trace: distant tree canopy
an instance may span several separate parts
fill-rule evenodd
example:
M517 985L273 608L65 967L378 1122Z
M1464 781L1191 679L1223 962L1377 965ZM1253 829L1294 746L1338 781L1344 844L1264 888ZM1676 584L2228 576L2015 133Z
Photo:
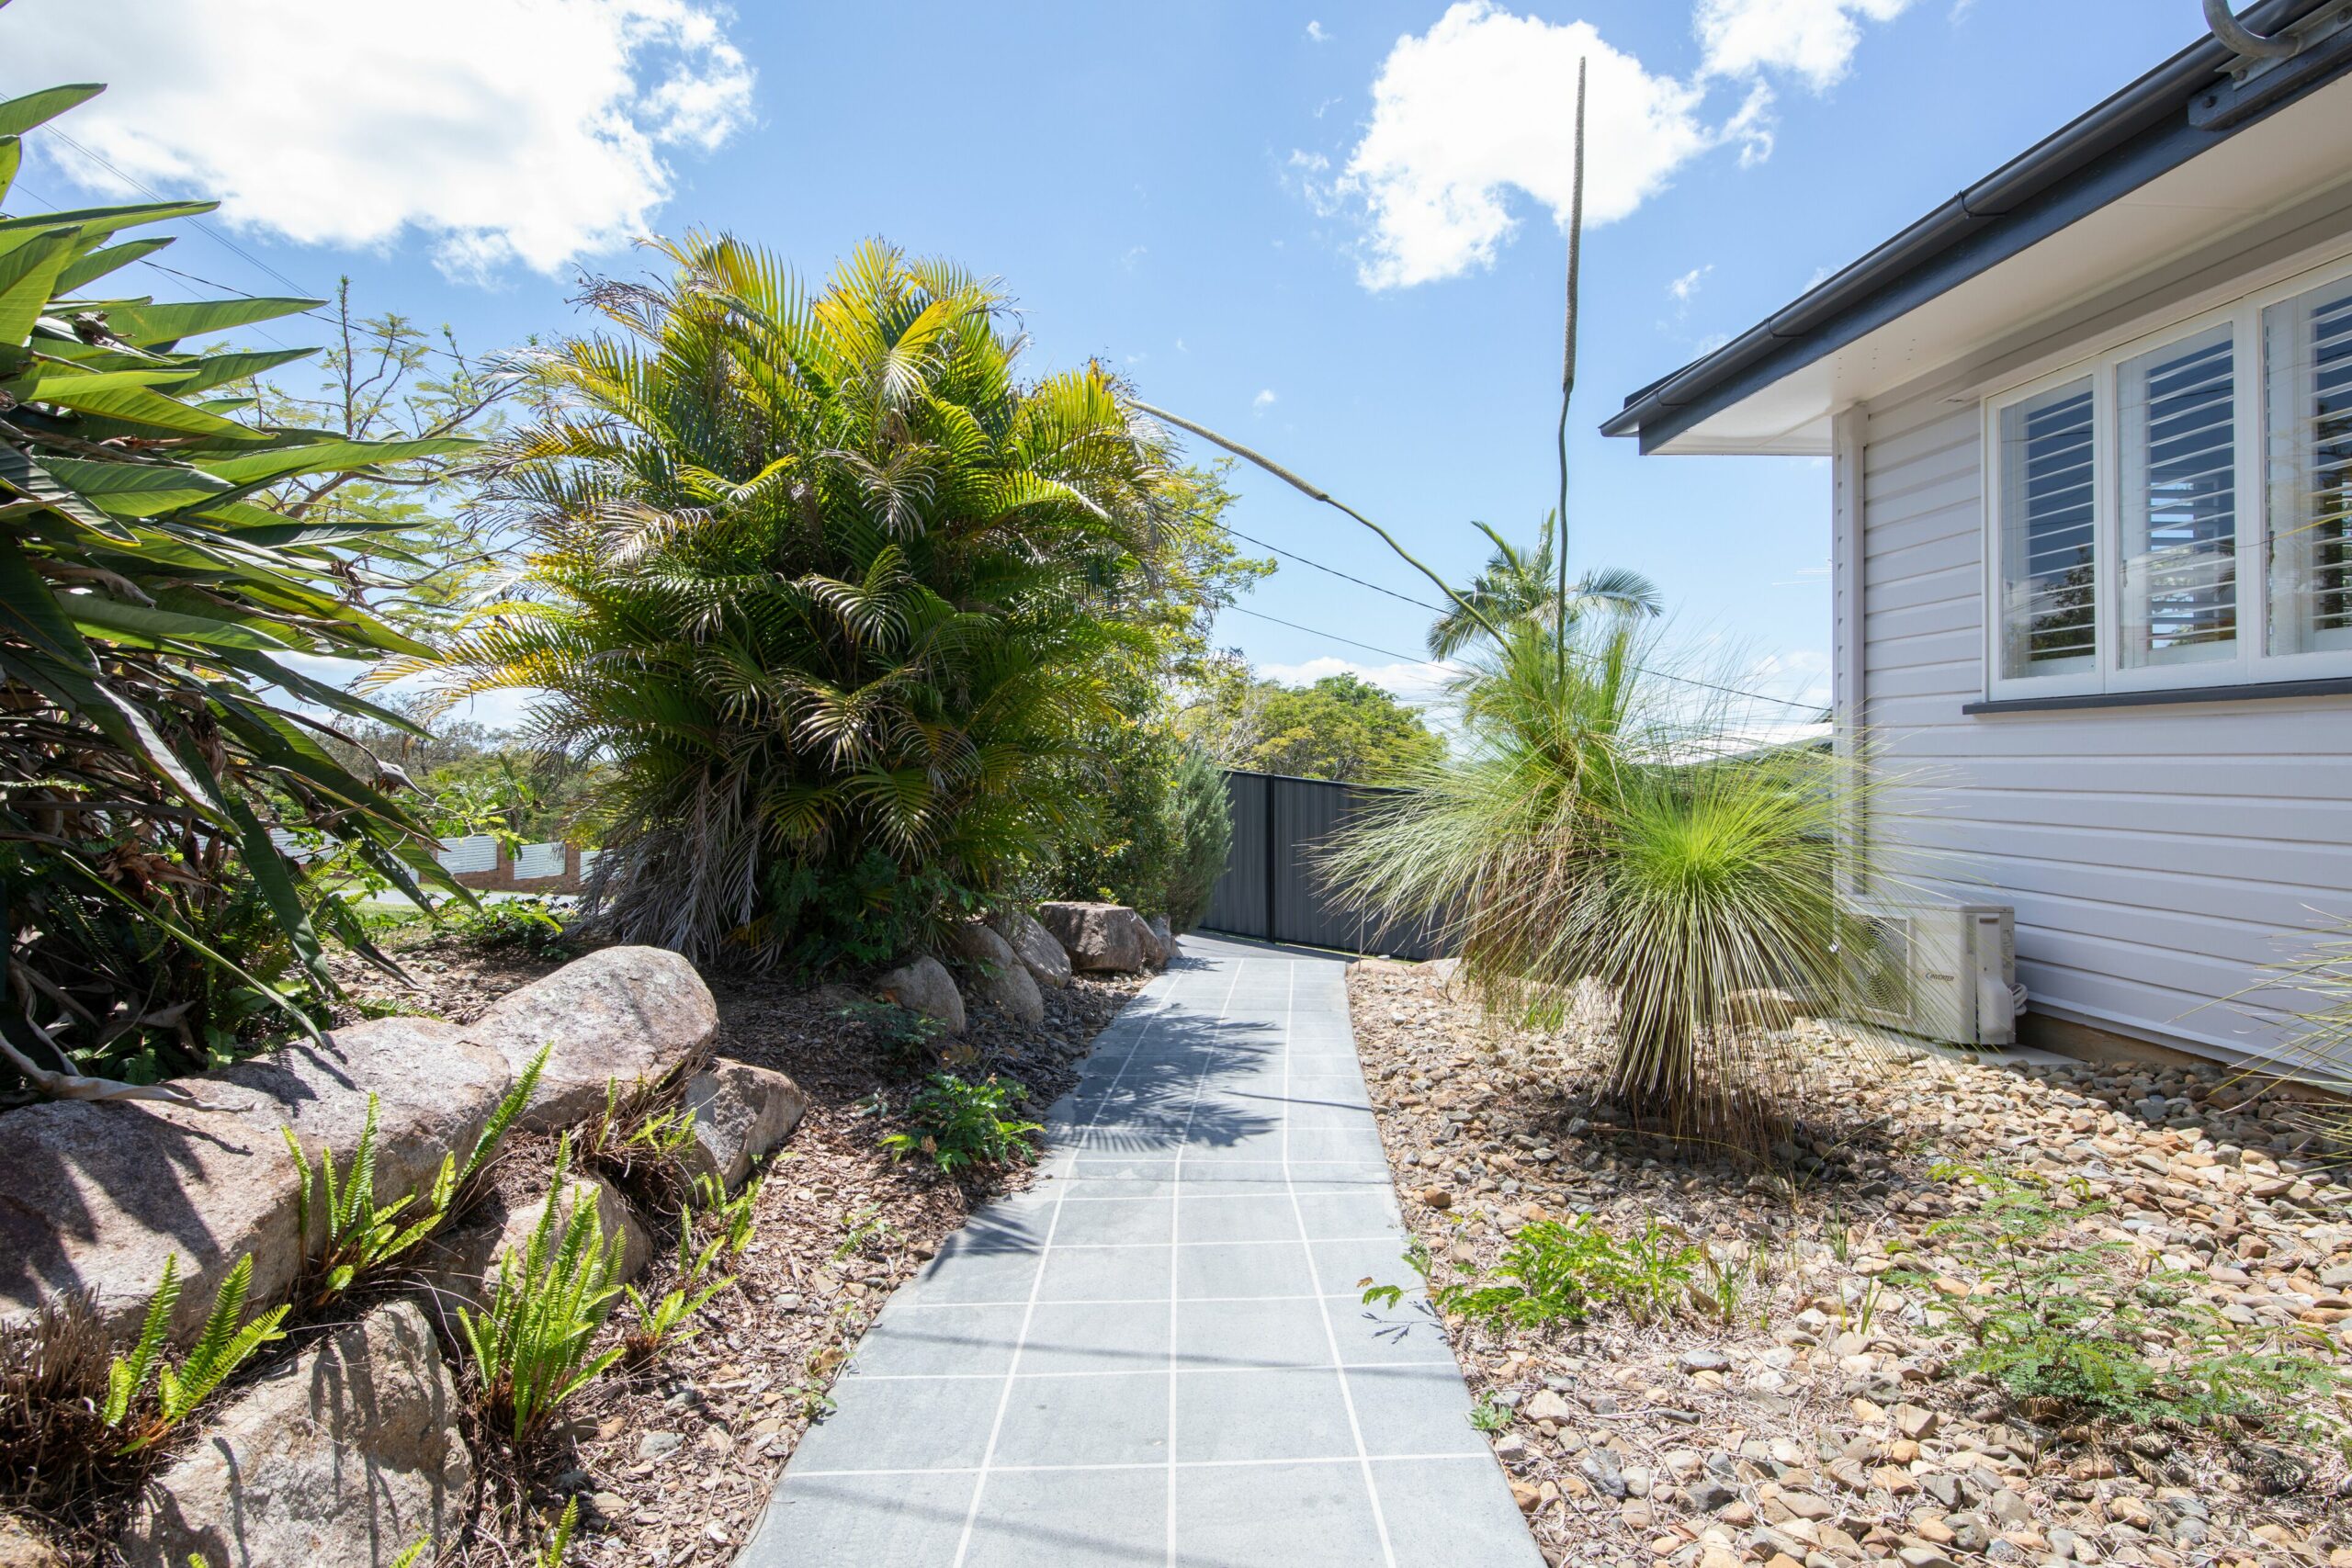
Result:
M1387 692L1351 674L1328 676L1302 688L1249 677L1248 671L1235 668L1213 682L1186 716L1186 729L1221 765L1239 769L1349 782L1378 783L1410 766L1436 760L1444 752L1444 741L1427 728L1419 716Z

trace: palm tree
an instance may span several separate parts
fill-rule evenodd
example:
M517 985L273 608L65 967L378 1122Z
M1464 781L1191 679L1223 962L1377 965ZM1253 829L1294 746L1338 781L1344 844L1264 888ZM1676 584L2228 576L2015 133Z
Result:
M1150 629L1103 609L1153 563L1168 483L1160 448L1099 365L1023 383L1003 296L961 270L869 242L811 294L769 255L725 238L661 246L677 270L666 285L599 285L590 299L621 332L567 342L539 365L540 419L506 441L493 493L528 543L519 582L455 637L441 700L503 687L536 690L531 716L543 745L614 761L587 918L598 935L670 946L700 962L813 966L889 958L955 906L990 894L1037 860L1085 804L1035 782L1078 753L1089 728L1115 721L1118 666L1156 648Z
M1488 632L1469 611L1472 607L1497 624L1525 620L1556 632L1561 609L1555 555L1556 513L1547 513L1534 549L1515 546L1485 523L1474 523L1496 547L1486 566L1453 607L1443 613L1428 633L1428 646L1433 660L1448 660ZM1607 612L1633 618L1659 615L1663 599L1657 586L1642 574L1624 569L1599 569L1569 585L1566 605L1569 626L1587 614Z

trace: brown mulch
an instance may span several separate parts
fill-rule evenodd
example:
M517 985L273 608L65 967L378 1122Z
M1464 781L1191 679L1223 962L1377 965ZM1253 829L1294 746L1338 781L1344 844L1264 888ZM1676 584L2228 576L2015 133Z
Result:
M751 1531L798 1438L825 1405L825 1390L882 1303L983 1201L1030 1181L1023 1168L953 1181L913 1163L891 1164L876 1141L922 1069L873 1012L850 1010L856 994L840 987L808 988L774 978L718 976L709 981L720 1016L718 1055L787 1073L810 1097L807 1116L766 1167L755 1212L757 1232L736 1269L739 1282L704 1310L701 1333L634 1379L610 1377L580 1396L564 1452L541 1459L532 1472L533 1507L550 1521L567 1497L577 1498L583 1524L567 1562L583 1568L664 1568L728 1562ZM967 1077L993 1072L1025 1087L1033 1118L1069 1089L1094 1038L1148 978L1079 976L1066 990L1046 989L1045 1023L1030 1028L978 1007L952 1065ZM506 991L560 967L563 956L480 953L447 937L426 937L398 954L423 987L420 995L355 972L345 977L372 1010L388 1006L467 1022ZM458 1561L488 1564L519 1562L508 1530L484 1530ZM665 1288L673 1265L665 1256L637 1284L650 1299Z

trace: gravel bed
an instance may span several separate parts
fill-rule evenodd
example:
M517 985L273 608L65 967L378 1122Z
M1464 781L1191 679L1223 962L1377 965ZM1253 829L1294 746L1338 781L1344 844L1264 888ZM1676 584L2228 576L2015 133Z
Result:
M2113 1206L2075 1229L2126 1246L2134 1265L2188 1270L2211 1303L2238 1321L2308 1327L2338 1366L2352 1366L2352 1200L2308 1132L2308 1103L2204 1068L2012 1066L1859 1049L1801 1024L1815 1066L1803 1119L1770 1171L1697 1155L1628 1132L1594 1090L1591 1012L1557 1036L1495 1031L1430 967L1370 962L1351 971L1353 1026L1409 1225L1432 1254L1433 1285L1487 1268L1522 1223L1591 1212L1622 1234L1661 1220L1751 1280L1730 1325L1690 1310L1658 1326L1634 1326L1604 1307L1585 1328L1540 1330L1456 1323L1453 1337L1473 1388L1501 1423L1489 1438L1544 1551L1554 1563L1819 1568L1884 1559L1921 1568L1949 1563L2352 1564L2352 1483L2337 1451L2281 1444L2269 1433L2040 1427L1946 1365L1961 1341L1929 1324L1927 1297L1957 1289L1927 1227L1968 1201L1928 1169L1943 1158L2079 1179ZM1936 1277L1925 1289L1894 1280L1898 1267Z

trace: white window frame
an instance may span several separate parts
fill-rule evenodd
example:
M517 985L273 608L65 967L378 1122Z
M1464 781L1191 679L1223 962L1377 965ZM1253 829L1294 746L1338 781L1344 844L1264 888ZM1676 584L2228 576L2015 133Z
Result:
M2270 376L2261 322L2267 307L2352 276L2352 256L2342 256L2210 309L2169 320L2163 325L1985 395L1981 409L1983 571L1981 580L1984 695L1992 701L2160 692L2181 689L2244 685L2253 696L2266 684L2352 676L2352 649L2271 653L2267 396ZM2121 665L2120 592L2123 586L2118 370L2125 362L2225 323L2232 326L2236 520L2234 657L2131 669ZM2003 499L2007 486L2001 431L2003 412L2019 402L2086 377L2092 381L2096 662L2093 670L2058 674L2009 676L2004 671Z

